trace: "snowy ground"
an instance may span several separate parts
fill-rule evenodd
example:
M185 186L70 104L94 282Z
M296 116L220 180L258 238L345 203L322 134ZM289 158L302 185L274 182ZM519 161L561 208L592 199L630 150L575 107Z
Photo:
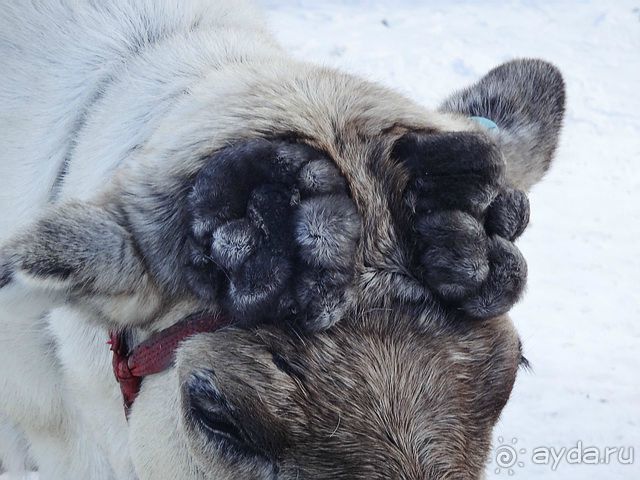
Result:
M521 373L512 398L496 431L495 453L518 453L515 463L501 456L501 470L495 457L487 473L489 478L509 477L509 463L516 479L640 479L640 98L640 1L465 1L461 0L347 1L286 1L264 0L272 26L283 43L298 57L339 67L396 88L425 105L434 106L451 91L471 83L493 66L513 57L540 57L554 62L564 73L569 94L566 126L555 165L532 194L532 222L520 245L530 265L528 295L512 312L534 371ZM594 459L587 447L597 447L603 457L607 447L632 447L634 464L624 466L613 453L609 465L584 465ZM554 471L551 465L534 465L533 450L539 447L537 460L563 454ZM576 448L569 458L563 448L575 447L582 441L582 454ZM630 454L629 448L621 455L624 461ZM582 464L567 463L579 459Z
M557 159L544 182L532 192L532 222L520 245L530 264L528 296L512 311L534 371L521 373L511 400L496 431L495 456L517 452L516 463L503 456L491 463L487 478L509 478L509 464L516 479L633 480L640 478L640 99L640 1L519 1L409 0L287 1L261 0L280 39L296 56L342 68L396 88L418 101L433 106L454 89L468 85L497 63L515 57L540 57L556 63L565 74L568 91L567 121ZM595 446L603 456L607 447L625 447L622 460L627 460L633 447L633 465L623 465L615 452L607 465L587 465L593 458L586 448ZM533 450L544 446L549 456L562 454L554 471L551 465L534 465ZM582 441L582 454L575 450L570 457L561 449L574 447Z

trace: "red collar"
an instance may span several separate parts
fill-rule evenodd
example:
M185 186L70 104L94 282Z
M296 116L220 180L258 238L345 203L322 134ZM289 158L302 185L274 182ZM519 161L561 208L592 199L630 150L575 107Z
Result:
M126 416L139 392L143 377L164 371L172 365L175 357L175 352L180 343L187 338L195 334L215 331L229 323L218 316L191 316L163 330L156 333L132 349L127 346L124 331L110 331L110 339L108 343L113 354L112 364L114 373L122 392L125 411Z

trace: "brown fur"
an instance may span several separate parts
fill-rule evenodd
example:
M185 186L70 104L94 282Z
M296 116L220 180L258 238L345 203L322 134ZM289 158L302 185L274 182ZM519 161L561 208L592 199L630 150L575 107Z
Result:
M234 419L247 434L249 444L258 456L276 463L280 478L349 479L477 479L481 474L488 452L492 428L509 396L520 360L519 342L508 318L497 318L479 327L468 324L455 326L429 321L424 328L418 327L419 310L398 308L394 311L379 310L360 314L329 331L311 336L283 335L281 331L264 328L249 332L231 329L214 334L200 336L186 343L179 358L178 369L183 392L182 405L188 431L189 444L202 468L206 470L210 459L216 458L210 466L214 471L219 457L210 451L217 448L192 418L188 385L198 375L216 385L224 399L232 405Z

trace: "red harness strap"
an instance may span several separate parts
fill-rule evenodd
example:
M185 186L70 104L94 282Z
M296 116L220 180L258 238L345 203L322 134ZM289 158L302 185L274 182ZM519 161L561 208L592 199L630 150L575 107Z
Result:
M218 316L192 316L154 334L134 348L130 350L126 342L123 332L110 332L110 339L108 343L113 354L112 364L115 377L120 386L123 397L125 412L127 416L132 405L139 392L143 377L152 374L162 372L171 366L175 357L175 352L180 343L187 338L198 333L213 332L229 323Z

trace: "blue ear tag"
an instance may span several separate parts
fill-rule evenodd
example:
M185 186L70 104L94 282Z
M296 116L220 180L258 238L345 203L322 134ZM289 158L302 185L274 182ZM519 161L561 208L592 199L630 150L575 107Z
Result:
M495 131L499 130L499 129L496 123L491 120L484 117L478 116L471 116L470 118L485 128L490 131L497 130Z

